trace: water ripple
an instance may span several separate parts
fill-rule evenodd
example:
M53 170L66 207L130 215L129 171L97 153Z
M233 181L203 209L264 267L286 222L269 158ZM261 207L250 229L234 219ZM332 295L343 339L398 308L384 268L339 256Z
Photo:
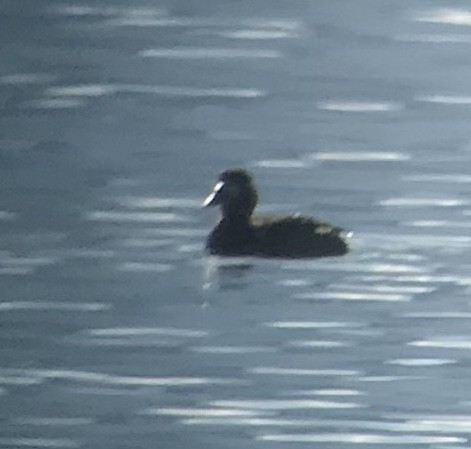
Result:
M0 446L9 447L11 448L16 447L48 448L58 448L56 449L65 448L77 448L81 445L76 441L71 439L45 438L35 438L17 437L15 438L0 438Z
M96 97L100 96L109 95L117 92L118 89L115 86L106 84L86 84L82 85L76 85L57 87L51 87L46 90L45 94L53 97L57 96L76 97Z
M19 425L46 426L80 426L92 424L96 421L90 418L72 418L50 417L24 417L14 419L13 423Z
M139 7L134 6L130 7L124 6L109 6L83 5L73 4L65 6L64 5L52 7L51 12L55 14L74 17L95 16L118 16L139 17L160 16L166 14L165 10L161 8Z
M247 88L203 88L149 85L117 84L84 84L82 85L54 86L46 90L46 98L33 103L38 107L78 107L86 104L85 99L96 97L107 96L119 93L128 94L132 94L153 95L174 98L220 98L249 99L262 97L266 94L259 89Z
M168 27L202 29L207 32L210 31L223 37L239 39L252 38L250 33L254 33L253 39L276 39L286 37L297 37L297 33L301 28L301 22L294 20L281 19L253 18L230 19L223 17L212 18L210 17L189 17L168 15L162 11L155 11L154 13L140 14L121 14L121 17L113 18L106 22L104 25L122 27Z
M174 244L176 240L172 239L146 238L129 238L121 242L124 247L131 248L163 248L168 247Z
M86 102L82 99L72 98L48 98L30 102L28 106L39 109L71 109L78 108L86 106Z
M317 104L318 108L322 110L340 112L356 112L360 113L375 112L389 112L401 110L403 106L397 103L383 102L365 102L343 101L324 101Z
M396 274L403 273L426 273L430 271L430 268L406 264L380 263L360 263L355 264L351 263L334 263L324 262L320 265L319 261L313 260L315 261L292 261L282 263L282 269L295 270L303 269L321 271L334 271L357 272L386 273ZM413 236L414 239L420 240L419 236ZM397 236L400 238L404 238L404 236Z
M211 401L210 405L218 407L223 407L260 410L286 410L309 409L349 409L362 407L362 405L356 403L312 400L280 400L268 399L264 400L260 399L261 400L221 400Z
M186 338L192 339L205 337L209 334L204 331L193 330L189 329L163 328L111 328L107 329L94 329L84 332L87 338L74 338L73 343L91 344L101 346L161 346L169 347L181 344L182 340Z
M443 183L449 183L453 184L460 183L471 183L471 175L460 173L432 173L428 174L421 174L404 176L402 179L406 181L415 182L429 182L434 183L438 182Z
M132 261L128 262L124 262L117 267L119 271L134 273L165 273L173 270L174 266L170 264L157 262L147 262Z
M16 74L5 75L0 77L0 84L15 85L41 84L49 83L55 80L55 76L50 74L44 73L18 73Z
M338 443L361 444L406 445L425 445L443 443L465 443L468 439L455 437L437 436L426 436L406 435L396 436L376 434L334 433L336 434L269 434L257 436L256 439L263 441L294 443Z
M84 332L90 336L109 337L120 337L149 336L169 336L174 337L195 338L207 336L208 332L199 330L189 329L165 328L103 328L101 329L90 329Z
M351 343L347 342L338 341L324 340L298 340L294 341L290 341L288 344L291 346L301 348L329 348L348 347L352 345Z
M408 432L420 433L424 432L439 433L456 432L465 433L465 425L469 426L470 422L469 417L449 415L449 416L412 417L408 418L406 414L387 414L388 419L393 419L396 421L392 422L383 420L379 421L347 420L327 419L291 420L280 425L300 426L324 428L331 427L360 430L395 432L399 433ZM401 422L396 422L399 418ZM404 418L408 421L403 422Z
M380 282L403 283L435 284L439 284L444 283L459 284L462 280L462 278L456 276L424 275L404 275L400 274L393 277L381 275L375 275L357 276L353 279L358 279L362 281L369 282Z
M207 48L191 47L181 47L179 48L165 48L147 49L139 52L140 57L148 58L188 59L272 59L281 57L281 52L274 50L248 49L222 48L215 48L211 47Z
M360 152L356 151L347 151L343 152L337 151L322 151L314 153L311 157L315 160L320 161L356 162L385 162L406 161L410 159L409 155L405 153L395 152L378 152L364 151Z
M417 420L406 422L390 422L368 421L308 419L291 419L239 417L205 417L189 418L182 420L182 424L191 425L218 426L279 427L327 428L358 429L363 433L338 433L334 434L322 433L310 434L306 433L298 434L278 434L259 435L257 439L281 442L316 443L326 443L367 444L400 445L418 445L438 443L445 443L466 442L467 440L461 437L438 435L416 435L417 432L445 433L450 432L466 433L469 428L469 420L459 421L451 421L454 417L450 416L448 421L443 419L433 420ZM392 435L388 432L415 432L401 435ZM366 433L365 430L384 431L389 433Z
M149 408L143 411L142 414L150 415L184 417L252 417L254 416L267 415L264 413L252 410L248 410L229 408L169 408L163 407L161 408Z
M471 319L471 313L465 312L417 312L413 313L408 313L401 315L406 318L410 318L439 319Z
M193 352L211 354L243 354L262 353L275 352L278 350L276 348L265 346L199 346L191 348Z
M410 346L431 348L450 349L463 349L467 350L471 349L471 338L467 337L459 336L455 337L449 336L451 337L441 337L428 340L423 340L413 341L407 344Z
M443 220L415 220L417 221L403 222L400 224L413 227L434 228L471 228L471 222L461 222L463 221L455 222Z
M290 368L268 367L255 367L246 370L250 373L260 375L270 375L293 376L357 376L361 374L359 371L354 370L332 369L302 369Z
M295 425L303 426L308 424L306 421L300 420L276 419L272 418L262 418L254 417L250 418L238 417L214 417L210 418L188 418L181 421L183 425L198 426L215 426L219 428L221 426L232 426L255 427L268 427L291 426L297 426Z
M34 267L51 265L57 262L57 259L53 257L42 257L38 256L24 257L15 257L7 253L5 254L0 253L0 263L4 265L16 267L16 266L29 267Z
M356 396L363 395L364 393L360 391L356 390L346 389L321 389L319 390L315 390L314 389L313 394L323 396Z
M449 416L450 421L442 420L415 420L407 422L362 421L346 420L318 419L290 419L268 418L212 417L204 417L185 419L181 422L188 425L235 426L282 427L324 428L333 428L352 429L364 431L367 430L391 432L421 432L442 433L449 432L466 433L466 426L469 426L469 420L457 421L452 421L453 417ZM394 436L389 433L379 437L389 444L398 444L407 443L408 438L413 438L417 442L416 438L449 438L451 437L417 435L405 436L404 440L400 440L404 435L400 435ZM370 439L367 433L357 434L339 434L341 440L347 435L358 435L358 441L355 437L348 443L373 443L374 441ZM366 436L368 441L360 441L362 436ZM322 433L319 433L320 438L324 438ZM309 436L311 434L300 434ZM285 434L287 439L289 434Z
M385 293L413 294L430 293L436 290L436 287L432 286L404 286L392 285L376 284L372 285L339 283L332 286L332 288L337 290L356 291L360 290ZM391 283L395 279L390 279Z
M383 206L394 207L455 207L469 205L469 201L459 199L449 198L392 198L380 201L379 200L379 205Z
M128 196L126 197L117 199L118 203L123 206L133 208L140 208L144 209L151 208L188 208L193 209L201 207L201 201L192 199L184 198L173 198L151 197L140 197Z
M33 376L42 380L53 379L61 379L76 382L95 383L99 384L124 386L159 387L190 386L207 385L226 385L241 382L237 380L202 377L195 377L167 376L163 377L125 376L111 374L92 372L71 370L51 369L35 369L4 369L0 370L0 375L4 372L10 376L21 375Z
M310 300L333 300L356 301L375 301L398 302L410 301L412 298L410 295L387 293L353 292L349 291L343 292L309 292L292 295L293 299Z
M240 30L218 32L218 35L225 38L229 39L250 40L265 40L282 39L295 38L299 36L291 31L281 30L272 29L274 30L252 29L238 29Z
M0 384L5 385L22 385L24 386L37 385L43 382L43 379L35 377L25 376L23 375L13 374L6 372L5 375L0 374Z
M265 326L270 327L284 329L323 329L340 328L344 328L357 327L364 326L364 323L354 322L323 322L301 321L278 321L276 322L272 322L264 323Z
M155 222L159 223L178 222L188 222L195 221L190 217L173 213L155 212L122 212L114 211L96 210L98 211L93 211L86 214L87 219L92 221L111 222Z
M465 35L451 34L406 34L395 37L395 40L402 42L418 43L431 44L471 44L471 37Z
M261 168L280 169L289 169L306 168L308 165L304 161L296 159L274 159L270 160L263 160L255 162L251 165Z
M287 280L283 280L279 281L279 284L284 286L287 287L304 287L309 285L309 283L307 280L303 279L285 279Z
M58 311L81 312L90 312L103 311L111 309L111 305L103 303L75 303L44 301L12 301L10 302L0 302L0 312L5 312L19 310L24 311L28 310L41 311L49 311L54 310Z
M461 105L465 106L467 105L471 105L471 96L449 95L430 95L426 96L420 96L416 98L416 101L430 103L450 105Z
M206 88L184 87L157 86L129 85L125 85L121 88L123 92L157 95L166 97L209 98L248 99L259 98L265 96L265 92L259 89L247 88Z
M206 237L208 232L207 230L192 228L183 228L173 227L166 229L158 229L154 228L150 229L140 229L136 232L145 236L150 236L155 235L169 237Z
M369 233L367 234L356 234L356 238L357 242L362 242L362 244L390 250L392 246L396 250L409 250L412 248L442 248L446 247L451 248L467 248L471 243L471 237L464 235L443 235L443 233L431 234L413 234L409 235L405 234L379 234ZM410 272L428 272L433 271L428 267L415 267L410 265ZM409 270L403 270L406 272ZM439 275L437 278L441 278Z
M457 363L457 361L453 359L442 359L432 358L414 359L399 359L389 360L384 363L388 364L397 365L411 367L424 367L439 366L453 364Z
M453 8L439 8L432 11L421 13L414 16L414 20L418 22L422 22L442 24L452 25L467 26L471 26L471 13L469 10Z
M363 382L374 383L397 382L401 382L409 380L423 381L426 377L422 376L365 376L357 379L358 381Z

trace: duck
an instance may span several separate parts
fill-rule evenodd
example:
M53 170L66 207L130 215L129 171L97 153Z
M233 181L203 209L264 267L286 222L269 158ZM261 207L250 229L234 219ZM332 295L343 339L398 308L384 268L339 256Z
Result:
M330 256L340 256L346 254L349 250L348 240L351 235L343 229L307 216L296 214L277 216L258 216L253 214L259 200L259 196L252 175L246 170L241 168L227 169L221 173L212 191L203 202L204 207L220 206L221 218L219 222L209 235L206 242L206 249L211 255L230 256L249 256L275 258L316 258Z

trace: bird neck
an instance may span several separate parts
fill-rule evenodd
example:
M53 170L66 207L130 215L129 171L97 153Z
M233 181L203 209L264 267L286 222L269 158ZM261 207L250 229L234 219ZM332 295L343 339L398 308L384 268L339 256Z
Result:
M250 219L249 215L234 214L231 214L227 215L223 215L223 216L221 220L221 224L228 226L232 226L240 228L249 226Z
M233 201L222 204L221 211L223 219L224 220L230 223L235 223L239 224L244 223L248 223L253 209L244 201Z

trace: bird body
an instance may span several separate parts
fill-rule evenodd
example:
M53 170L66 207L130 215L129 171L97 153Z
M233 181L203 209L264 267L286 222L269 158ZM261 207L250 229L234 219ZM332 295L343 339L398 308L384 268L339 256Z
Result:
M204 202L205 206L221 206L222 219L209 235L206 246L211 254L234 256L249 255L263 257L296 258L308 258L343 255L348 252L348 245L346 239L346 234L342 229L312 218L297 214L281 216L251 216L258 200L258 195L251 176L243 169L232 169L222 173L213 191Z

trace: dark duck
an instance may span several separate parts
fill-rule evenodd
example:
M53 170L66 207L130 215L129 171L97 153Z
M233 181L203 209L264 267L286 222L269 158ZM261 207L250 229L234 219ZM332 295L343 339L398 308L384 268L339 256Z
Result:
M258 194L251 175L245 169L232 169L222 172L212 192L203 203L204 207L215 206L220 206L222 216L220 221L210 234L205 245L211 254L229 256L247 256L293 258L310 258L330 256L339 256L348 253L347 233L342 229L309 217L302 216L297 214L281 216L252 216L258 201Z

